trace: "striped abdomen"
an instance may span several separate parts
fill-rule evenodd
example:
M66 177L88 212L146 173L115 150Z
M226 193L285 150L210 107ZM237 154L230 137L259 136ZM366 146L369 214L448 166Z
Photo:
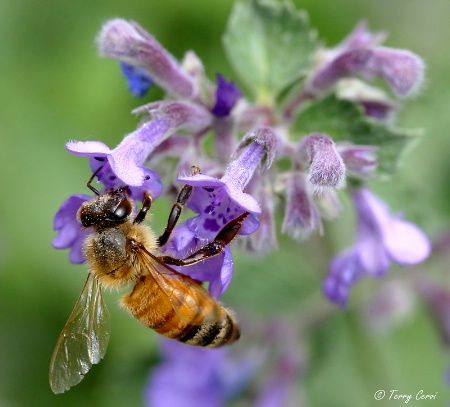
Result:
M191 345L207 347L219 347L233 342L238 339L240 335L239 328L233 316L224 308L200 285L189 278L173 276L169 280L165 277L157 284L151 275L147 275L138 282L131 294L123 298L122 302L140 322L156 331L162 335ZM162 281L165 286L160 288Z

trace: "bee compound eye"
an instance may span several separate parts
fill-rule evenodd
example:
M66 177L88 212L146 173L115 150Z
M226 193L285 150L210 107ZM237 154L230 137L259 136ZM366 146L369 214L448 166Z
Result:
M127 217L132 211L132 206L128 199L123 199L115 209L114 211L114 215L115 219L120 220L121 220Z

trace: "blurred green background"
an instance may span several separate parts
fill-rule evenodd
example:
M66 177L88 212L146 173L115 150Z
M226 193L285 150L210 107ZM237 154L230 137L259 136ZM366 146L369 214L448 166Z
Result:
M113 147L137 125L129 111L141 103L130 96L114 61L98 58L94 39L102 23L108 18L121 17L138 21L178 58L191 48L202 58L211 79L218 72L233 78L220 44L232 1L134 0L78 0L0 0L0 71L1 75L0 144L2 198L0 204L0 407L80 405L105 406L143 406L142 394L151 366L157 359L155 334L142 327L116 305L118 293L106 294L112 317L112 335L106 359L92 370L82 383L64 395L52 395L48 383L48 365L55 343L83 285L87 273L84 267L69 264L67 251L57 251L51 248L53 216L62 202L72 193L87 193L85 185L89 176L88 161L65 152L64 143L69 140L99 139ZM431 236L438 236L450 223L449 97L450 81L449 25L450 3L446 0L296 0L296 5L307 10L322 39L329 45L337 44L363 17L372 30L385 30L388 34L387 46L411 49L427 61L427 79L421 96L410 101L399 115L400 126L424 128L425 136L408 153L398 174L387 182L375 182L372 187L397 211L404 211L407 218L417 223ZM303 387L310 406L394 406L405 402L393 401L374 402L373 395L378 388L414 394L409 405L443 406L450 398L444 379L445 370L450 366L450 358L423 306L416 306L414 317L402 323L387 335L372 336L360 321L358 310L351 304L348 312L338 313L317 331L309 344L311 366ZM318 239L302 246L281 238L280 250L265 257L237 256L235 278L225 300L245 313L263 319L266 313L294 316L302 313L301 300L311 281L319 283L326 271L328 259L321 255ZM350 245L353 225L350 215L345 215L328 229L331 237L346 236L331 243L334 252ZM430 261L417 271L435 275L443 281L449 277L445 265ZM162 200L155 205L154 228L161 231L170 204ZM357 288L360 295L372 296L380 282L368 282ZM430 394L438 393L436 401L415 402L414 395L421 389ZM160 97L158 89L152 89L145 101ZM389 274L406 275L409 271L394 267Z

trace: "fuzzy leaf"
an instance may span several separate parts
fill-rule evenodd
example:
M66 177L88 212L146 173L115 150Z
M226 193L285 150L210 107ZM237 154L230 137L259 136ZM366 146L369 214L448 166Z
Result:
M258 102L272 102L282 90L304 75L310 64L316 45L316 33L309 28L308 16L305 12L297 10L290 1L251 0L235 2L223 39L226 52L231 63L242 80L254 95Z
M360 107L351 102L337 99L333 94L311 105L302 111L296 121L296 128L302 136L315 132L327 133L334 141L350 141L355 144L379 146L377 151L378 163L377 174L389 175L395 172L402 153L407 146L421 134L419 130L400 129L379 121L374 120L366 116Z

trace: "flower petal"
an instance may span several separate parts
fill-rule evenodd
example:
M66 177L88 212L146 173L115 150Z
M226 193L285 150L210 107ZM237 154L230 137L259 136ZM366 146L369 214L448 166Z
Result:
M354 248L335 257L331 262L328 276L325 279L323 283L323 291L325 296L331 301L336 303L342 307L346 306L351 287L363 274L359 264L359 260L357 251Z
M211 280L208 289L211 294L214 298L219 299L228 287L232 279L233 273L233 261L231 251L229 246L226 246L223 256L217 256L222 258L222 266L219 273L217 273L215 277Z
M94 156L103 157L111 153L110 148L105 144L99 141L76 141L72 142L67 142L65 146L68 151L77 155L84 156Z
M101 54L124 61L131 65L144 68L158 85L171 94L185 98L193 98L197 93L197 86L193 80L181 67L177 61L156 39L136 23L117 18L106 22L103 26L100 32L97 40L99 48Z
M390 227L390 232L384 235L384 240L387 251L393 260L401 264L416 264L421 262L429 256L431 250L431 246L429 240L423 232L415 225L409 222L398 219L392 221Z
M126 63L121 60L120 65L123 74L127 82L129 91L134 97L141 98L146 94L153 83L153 81L150 76L146 71L142 69Z
M216 102L212 110L213 114L218 117L223 117L228 116L239 98L243 95L239 88L235 85L233 81L227 82L222 75L218 74L217 77Z

